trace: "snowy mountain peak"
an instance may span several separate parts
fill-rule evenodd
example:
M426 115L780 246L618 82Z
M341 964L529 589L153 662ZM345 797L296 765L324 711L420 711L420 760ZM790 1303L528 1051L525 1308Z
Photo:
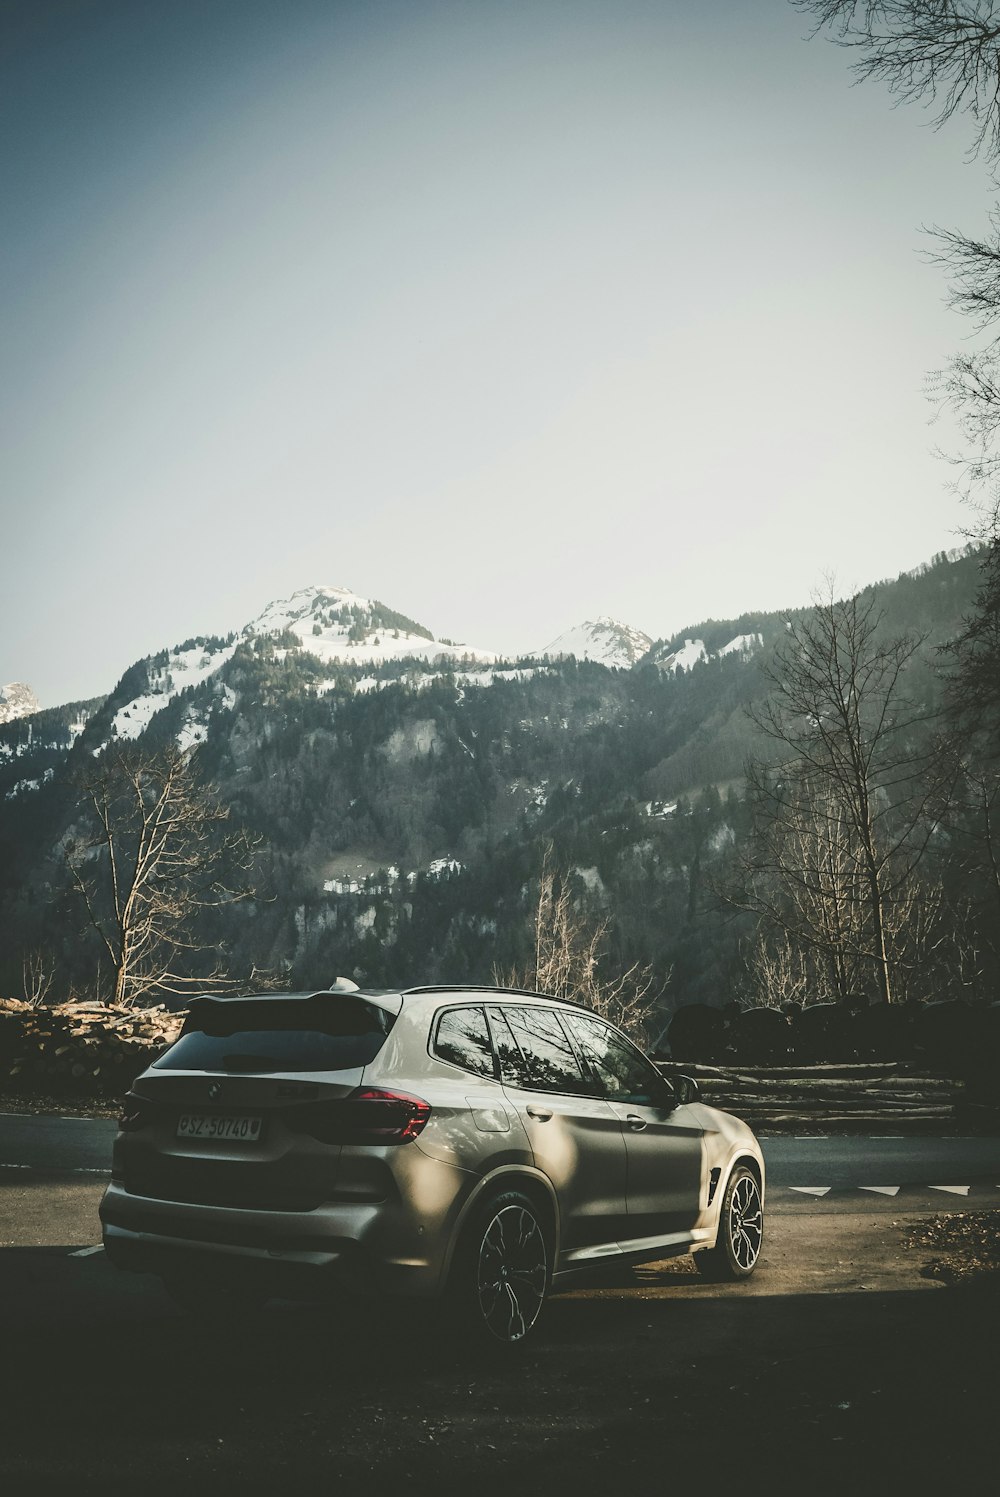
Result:
M41 710L41 705L30 687L23 682L12 682L0 688L0 724L33 714Z
M298 641L298 645L326 662L341 661L368 664L405 657L435 658L441 656L457 659L468 657L487 662L497 659L495 652L436 641L429 629L375 599L364 598L343 587L317 586L301 589L288 598L270 603L259 616L242 630L242 637L290 632Z
M587 621L565 632L538 653L552 657L572 655L579 659L588 659L613 667L628 668L645 654L653 642L649 635L605 615L594 621Z
M268 604L262 612L241 630L242 637L283 631L298 622L328 609L356 605L366 610L370 608L370 601L343 587L314 585L297 590L288 598L275 600Z
M267 605L255 619L227 639L198 639L142 662L141 685L128 700L118 696L110 732L117 739L134 739L144 732L153 717L183 691L217 677L242 642L262 637L273 639L278 651L306 650L331 668L341 662L368 666L409 657L489 664L498 658L497 653L436 641L428 629L376 600L364 598L341 586L312 585ZM187 711L178 741L186 748L204 739L206 731L205 707ZM231 708L236 699L231 689L221 679L215 680L211 692L217 705Z

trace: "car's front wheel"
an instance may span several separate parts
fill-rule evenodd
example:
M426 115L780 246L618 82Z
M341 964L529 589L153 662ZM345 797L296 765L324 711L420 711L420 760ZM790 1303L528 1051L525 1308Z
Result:
M496 1196L478 1211L464 1238L453 1286L453 1297L463 1323L497 1342L512 1344L524 1339L538 1320L549 1282L549 1252L544 1229L536 1207L523 1192L510 1190Z
M754 1174L747 1166L739 1165L732 1171L721 1203L717 1242L715 1248L695 1253L695 1263L702 1275L715 1281L738 1280L749 1277L757 1265L763 1242L763 1211L759 1184Z

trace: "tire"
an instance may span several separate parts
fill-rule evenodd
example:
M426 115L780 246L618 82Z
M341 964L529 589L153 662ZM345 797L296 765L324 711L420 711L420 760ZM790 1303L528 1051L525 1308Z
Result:
M742 1280L749 1277L757 1265L763 1241L763 1213L759 1184L753 1172L745 1165L738 1165L731 1174L720 1207L718 1236L715 1248L696 1253L693 1260L702 1276L717 1282Z
M489 1199L477 1212L463 1236L453 1276L451 1298L457 1324L465 1332L472 1332L478 1339L512 1345L524 1340L537 1322L548 1287L550 1274L550 1249L538 1210L526 1194L510 1189Z

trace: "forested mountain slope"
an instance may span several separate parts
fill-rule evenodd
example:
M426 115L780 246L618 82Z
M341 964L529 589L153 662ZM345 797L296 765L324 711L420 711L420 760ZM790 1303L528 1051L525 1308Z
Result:
M740 945L753 921L721 903L713 889L749 829L741 775L747 755L768 751L745 711L767 691L767 665L802 610L705 621L657 644L628 670L571 658L489 662L458 647L437 648L400 615L353 618L345 596L314 603L292 629L287 618L221 639L197 639L132 666L106 700L39 713L0 728L0 990L19 993L24 952L53 952L58 987L82 990L92 983L97 954L67 880L62 849L79 816L79 778L120 740L151 749L168 741L189 750L236 818L260 838L256 899L215 913L211 938L235 973L267 968L304 987L350 973L370 983L490 980L494 968L523 961L530 948L532 906L544 848L571 878L580 910L609 922L608 966L648 962L666 989L662 1011L696 998L722 1002L741 989L745 975ZM886 635L907 631L925 637L908 682L932 714L941 696L939 647L957 633L978 588L978 555L946 556L877 589ZM354 662L346 648L310 650L353 629L360 650L389 630L421 643L408 658L370 649Z

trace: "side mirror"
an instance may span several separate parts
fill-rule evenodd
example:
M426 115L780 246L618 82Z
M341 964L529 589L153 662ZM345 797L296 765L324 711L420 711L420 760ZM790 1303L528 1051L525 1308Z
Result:
M671 1077L671 1084L673 1089L676 1106L683 1106L700 1100L700 1091L696 1080L684 1074L679 1074Z

